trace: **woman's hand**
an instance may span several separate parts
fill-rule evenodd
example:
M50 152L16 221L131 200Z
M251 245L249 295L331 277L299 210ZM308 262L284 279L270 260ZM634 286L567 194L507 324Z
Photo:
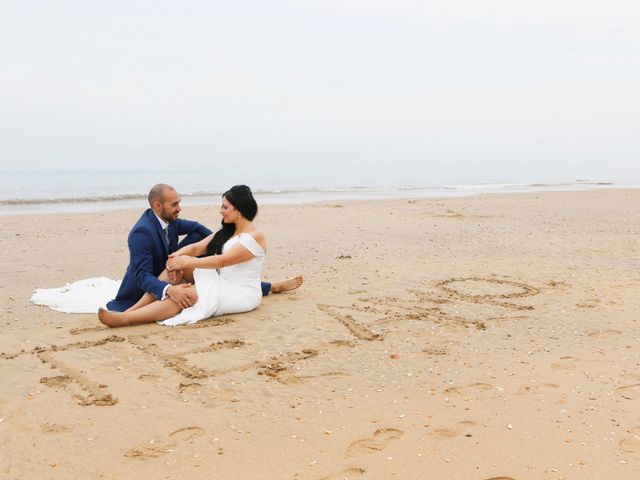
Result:
M195 258L187 255L179 255L171 254L169 257L166 265L168 272L170 272L187 268L191 268L194 259Z

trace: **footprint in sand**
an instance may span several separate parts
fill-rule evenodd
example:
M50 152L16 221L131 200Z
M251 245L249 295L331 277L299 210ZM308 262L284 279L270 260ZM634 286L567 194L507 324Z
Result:
M160 383L163 379L162 375L154 374L140 374L137 379L154 384Z
M196 426L192 426L179 429L169 434L169 437L177 441L185 443L193 443L194 439L202 436L205 434L205 430Z
M596 338L608 338L616 336L622 334L622 332L618 330L613 329L610 329L606 330L590 332L588 335L589 337Z
M636 438L624 438L619 443L619 449L625 452L630 453L640 453L640 440Z
M160 457L173 451L182 443L192 443L196 438L205 434L204 429L195 426L183 428L170 433L167 438L159 440L152 440L144 445L130 449L123 456L137 460L148 460Z
M640 398L640 384L629 385L620 387L615 390L616 394L617 394L628 400L635 400Z
M330 372L322 373L322 374L315 376L317 377L336 378L336 379L349 377L350 375L349 374L345 372L336 371L332 371ZM310 376L309 378L315 378Z
M516 480L512 477L501 476L499 477L492 477L485 480Z
M543 393L553 391L558 389L559 385L551 383L546 383L541 385L526 385L521 387L516 393L517 395L534 394Z
M560 357L560 361L552 364L551 367L553 371L572 371L576 369L576 362L580 360L576 357L568 356Z
M25 473L25 466L29 464L29 461L24 457L18 460L15 455L10 455L3 450L9 450L4 448L0 452L0 474L2 474L2 478L13 479L19 479L26 478Z
M320 478L320 480L346 480L354 478L359 477L365 473L364 469L356 467L348 468L324 477Z
M596 307L600 304L600 300L595 298L585 299L584 301L577 304L576 305L577 308L584 309L591 309Z
M40 426L40 428L42 433L47 434L57 434L64 433L70 431L70 428L62 425L46 423Z
M634 426L627 431L634 437L629 438L625 438L620 441L618 445L620 450L629 453L640 453L640 426Z
M400 438L404 435L404 431L392 428L385 429L379 429L375 431L372 438L365 438L352 443L348 448L346 452L346 456L355 456L365 454L371 454L380 452L390 443Z
M438 428L429 434L439 438L453 438L458 436L464 433L469 429L473 427L477 426L477 423L472 421L461 421L453 427L449 428ZM467 433L466 436L470 436L472 435Z
M492 390L495 388L493 385L486 383L475 383L467 385L456 387L451 387L444 390L444 393L450 395L454 394L461 395L467 397L471 395Z

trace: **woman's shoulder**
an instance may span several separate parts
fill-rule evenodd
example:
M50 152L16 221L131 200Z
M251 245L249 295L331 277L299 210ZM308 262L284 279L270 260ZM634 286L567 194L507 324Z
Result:
M260 243L264 242L266 239L264 235L260 230L256 229L253 230L249 232L246 232L246 234L251 235L254 239Z
M262 249L262 250L266 252L266 238L264 234L259 230L255 229L248 232L246 232L242 233L241 236L246 235L252 238Z

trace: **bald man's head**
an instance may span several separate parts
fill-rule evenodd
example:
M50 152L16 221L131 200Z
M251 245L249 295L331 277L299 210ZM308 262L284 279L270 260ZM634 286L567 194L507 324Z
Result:
M160 183L153 186L149 192L148 197L148 201L150 206L152 206L152 202L155 200L163 201L164 197L166 191L176 190L172 186L165 184Z
M178 217L181 210L180 205L180 198L176 190L172 187L166 184L158 184L153 186L149 192L148 197L149 204L152 210L161 218L166 222L175 221Z

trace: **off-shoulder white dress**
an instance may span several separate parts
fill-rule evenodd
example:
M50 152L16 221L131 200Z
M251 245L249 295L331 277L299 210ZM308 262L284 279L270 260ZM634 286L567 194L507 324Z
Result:
M194 281L198 295L198 300L195 305L182 311L174 317L158 322L163 325L173 326L183 324L191 324L213 316L251 311L259 306L262 298L261 283L261 273L264 261L265 251L250 233L243 233L230 239L223 245L223 254L235 245L240 244L252 254L253 258L245 262L219 269L194 269Z

